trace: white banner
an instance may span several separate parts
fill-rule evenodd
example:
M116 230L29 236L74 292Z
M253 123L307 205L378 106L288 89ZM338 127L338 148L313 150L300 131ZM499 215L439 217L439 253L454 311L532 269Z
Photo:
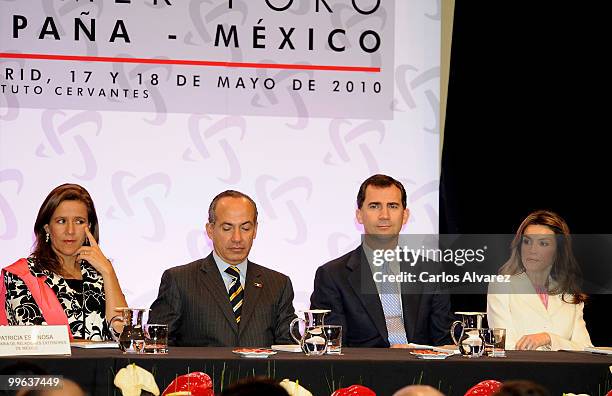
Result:
M170 3L134 0L126 4L108 1L0 1L0 257L4 266L30 254L36 212L51 189L67 181L81 184L93 195L101 225L101 249L113 261L130 306L147 306L154 300L163 270L206 256L212 248L204 232L208 206L215 194L230 188L250 194L260 207L259 228L250 259L291 276L296 293L295 308L307 307L316 267L358 246L362 230L355 220L356 196L360 182L375 173L386 173L405 183L411 215L403 233L437 233L438 227L440 2L432 0L381 1L371 0L327 1L333 12L329 12L322 1L232 1L208 1L196 0ZM81 96L56 96L52 86L99 89L113 88L108 72L120 72L122 87L150 91L148 100ZM224 72L236 76L277 76L276 90L211 87L209 77ZM116 59L192 59L259 64L254 68L127 63ZM380 72L282 70L260 67L272 63L287 65L332 65L381 67ZM217 25L239 27L240 49L213 46ZM382 44L375 54L364 53L356 40L366 30L376 31ZM113 61L16 58L12 54L108 57ZM79 40L74 40L77 19L96 19L96 41L90 41L78 24ZM280 27L296 29L292 36L296 50L280 49ZM346 37L334 36L335 44L347 46L344 52L331 51L326 42L330 29L344 29ZM253 48L253 27L266 25L266 48ZM359 93L360 80L381 81L381 93ZM131 42L110 37L118 19L123 20ZM149 76L158 73L160 86L138 85L139 74ZM323 89L332 79L342 80L343 94ZM24 94L24 85L44 85L44 94ZM303 80L303 90L297 93L288 89L294 77ZM315 51L308 50L308 30L311 26L316 34ZM176 87L177 75L185 75L190 86ZM308 78L317 80L315 92L306 92ZM202 89L193 86L193 74L201 74ZM353 2L363 10L378 9L369 16L356 11ZM292 3L286 11L274 11L267 3L279 7ZM41 81L30 81L35 68L40 71ZM60 40L55 35L48 18L53 19ZM347 92L347 81L353 81L353 92ZM84 71L93 71L86 84Z

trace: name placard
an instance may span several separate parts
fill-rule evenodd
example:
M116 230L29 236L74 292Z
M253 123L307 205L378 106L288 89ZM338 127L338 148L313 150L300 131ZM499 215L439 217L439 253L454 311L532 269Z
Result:
M47 326L0 326L0 356L42 355L71 355L68 327L63 325L49 325Z

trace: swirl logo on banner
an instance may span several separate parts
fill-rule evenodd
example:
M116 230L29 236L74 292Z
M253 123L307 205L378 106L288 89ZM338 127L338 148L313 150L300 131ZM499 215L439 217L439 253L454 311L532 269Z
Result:
M152 0L127 2L94 0L0 1L0 248L3 267L29 254L33 240L33 226L37 211L49 190L67 181L83 185L93 196L101 223L101 248L112 259L130 305L146 306L154 300L163 270L206 256L213 248L204 231L209 203L217 193L232 188L251 195L260 208L259 228L250 259L289 275L294 283L296 308L307 308L316 267L357 246L362 230L355 220L355 199L360 182L374 173L386 173L403 181L408 192L411 215L405 233L434 233L438 231L440 21L440 2L435 0Z

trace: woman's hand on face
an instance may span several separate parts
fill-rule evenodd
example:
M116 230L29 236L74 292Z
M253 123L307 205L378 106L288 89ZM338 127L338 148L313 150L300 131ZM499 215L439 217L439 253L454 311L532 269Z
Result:
M77 260L85 260L95 268L99 272L103 275L110 273L113 269L112 265L102 252L99 246L90 231L88 226L86 224L84 228L87 239L89 240L90 246L83 246L77 250L76 254Z
M545 332L540 333L532 334L522 336L517 342L515 349L520 350L535 350L541 346L550 345L551 341L549 334Z

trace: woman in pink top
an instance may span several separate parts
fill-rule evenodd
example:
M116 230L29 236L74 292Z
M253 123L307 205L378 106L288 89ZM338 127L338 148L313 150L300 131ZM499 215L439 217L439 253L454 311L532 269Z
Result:
M580 350L592 345L583 317L583 309L587 296L581 292L579 284L581 272L573 253L569 228L564 220L554 212L540 210L529 214L519 227L513 241L511 257L500 269L500 274L511 275L511 283L490 285L487 300L488 323L491 328L506 328L506 348L524 350L557 350L561 349Z
M91 196L83 187L75 184L62 184L51 191L40 208L34 227L36 239L31 255L3 269L0 287L0 325L19 325L65 324L69 326L71 337L92 340L111 339L109 321L116 315L115 308L126 306L126 302L111 262L105 257L98 244L98 219Z

